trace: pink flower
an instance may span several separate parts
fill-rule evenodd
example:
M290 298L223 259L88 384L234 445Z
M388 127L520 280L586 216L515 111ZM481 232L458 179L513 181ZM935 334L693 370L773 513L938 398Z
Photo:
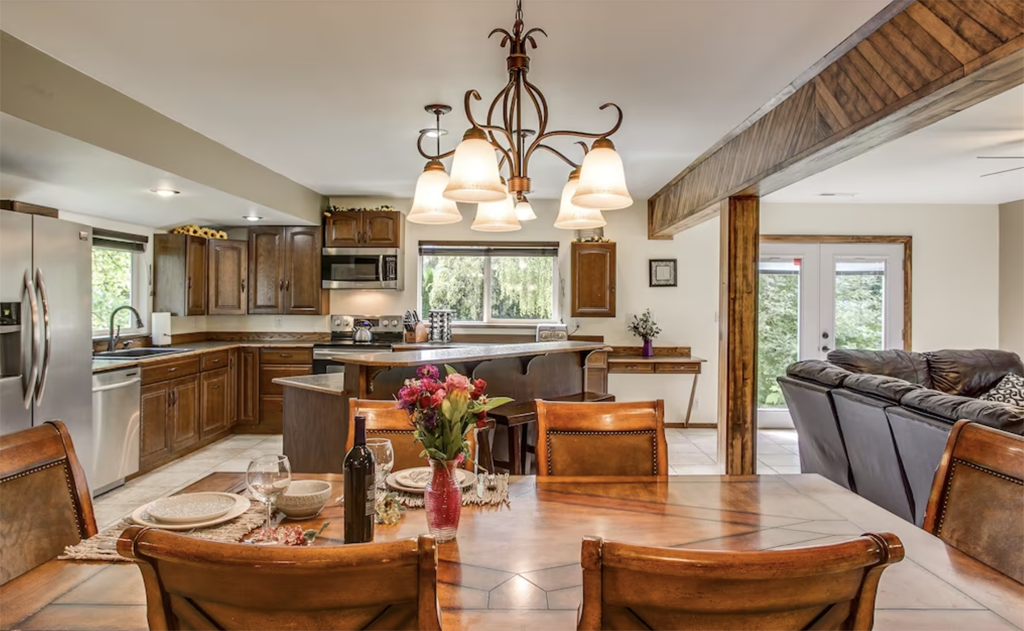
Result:
M431 400L431 405L435 407L440 407L447 393L444 389L440 389L433 393Z
M450 390L457 390L469 393L472 389L470 381L466 376L456 373L448 375L445 386Z
M404 386L399 392L399 397L403 402L410 403L415 402L419 397L420 389L414 386Z

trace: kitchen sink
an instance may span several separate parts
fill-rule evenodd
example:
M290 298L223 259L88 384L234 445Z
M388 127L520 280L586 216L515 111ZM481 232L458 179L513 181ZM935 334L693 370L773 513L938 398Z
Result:
M138 348L136 349L123 349L96 353L93 358L102 359L110 359L114 360L123 359L127 360L167 355L186 352L192 349L147 348Z

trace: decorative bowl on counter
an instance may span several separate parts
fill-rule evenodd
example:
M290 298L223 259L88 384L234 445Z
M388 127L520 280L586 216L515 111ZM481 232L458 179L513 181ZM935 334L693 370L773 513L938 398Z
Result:
M330 496L332 487L329 482L318 480L293 480L285 493L278 497L275 504L289 519L307 519L316 516L325 506Z

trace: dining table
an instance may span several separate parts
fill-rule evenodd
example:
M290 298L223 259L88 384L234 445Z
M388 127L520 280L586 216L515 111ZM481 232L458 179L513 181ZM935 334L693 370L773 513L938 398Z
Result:
M570 478L519 476L510 478L508 502L497 506L464 506L456 540L438 545L438 594L443 629L574 629L582 595L581 542L584 535L643 545L710 550L767 550L835 543L869 532L893 532L904 542L906 558L883 572L876 602L875 629L1019 630L1024 628L1024 586L951 547L939 539L819 475L801 474L749 476L674 476L663 478ZM55 560L47 562L0 587L0 628L8 629L147 629L146 604L141 573L134 563ZM327 524L312 546L343 545L342 475L335 474L295 475L296 479L323 479L333 484L331 499L317 518L289 523L318 529ZM428 531L424 510L407 509L396 525L376 525L375 542L415 537ZM244 473L213 473L180 492L217 491L240 492L245 488Z

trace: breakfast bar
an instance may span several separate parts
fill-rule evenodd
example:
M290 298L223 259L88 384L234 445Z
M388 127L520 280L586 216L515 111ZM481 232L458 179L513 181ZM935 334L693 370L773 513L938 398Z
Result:
M418 367L426 365L449 365L462 374L487 381L490 396L506 396L521 402L544 398L562 397L585 392L604 393L607 388L607 345L597 342L566 341L514 344L472 345L439 349L343 355L335 360L345 364L344 374L315 375L274 379L284 390L283 429L283 451L290 459L294 471L305 473L337 473L341 471L348 431L348 402L350 398L386 400L394 399L406 379L413 378Z

